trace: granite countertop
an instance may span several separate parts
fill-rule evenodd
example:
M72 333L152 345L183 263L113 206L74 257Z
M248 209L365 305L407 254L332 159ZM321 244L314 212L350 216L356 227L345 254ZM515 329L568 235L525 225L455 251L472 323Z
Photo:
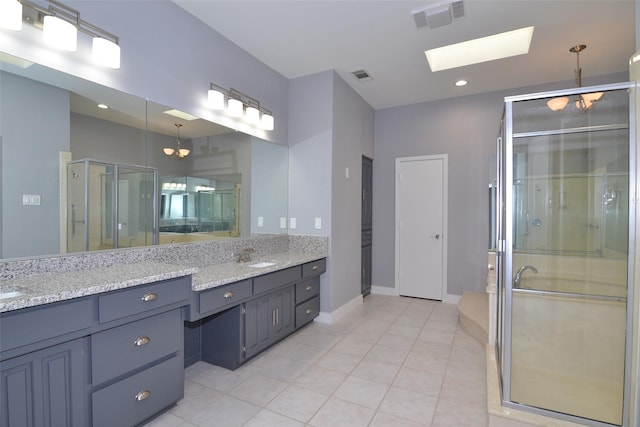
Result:
M260 255L245 263L231 262L201 267L194 267L150 261L67 272L49 273L14 279L0 280L0 313L30 307L86 296L189 275L193 275L192 290L201 291L211 288L261 275L324 258L327 254L282 252L266 256ZM264 267L251 267L262 262L275 263Z
M157 262L138 263L60 273L50 273L0 281L0 313L55 302L86 296L189 275L198 272L197 268L166 264Z
M273 254L267 256L259 255L252 258L252 260L244 263L232 262L220 264L199 268L198 274L194 275L193 282L193 291L202 291L208 289L261 275L325 258L327 254L313 253L299 253L285 252ZM263 263L273 263L275 264L263 267L251 267L256 264Z

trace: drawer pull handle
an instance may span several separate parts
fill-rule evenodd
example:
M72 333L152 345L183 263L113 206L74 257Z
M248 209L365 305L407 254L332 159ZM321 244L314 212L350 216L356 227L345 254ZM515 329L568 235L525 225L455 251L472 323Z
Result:
M134 341L134 345L138 347L143 346L147 344L151 341L149 337L143 336L138 338Z
M233 297L233 293L232 291L228 291L223 294L223 298L227 299Z
M318 268L318 266L317 265L313 265L312 269L315 270L319 269Z
M304 289L307 291L311 291L312 290L312 286L308 286Z
M152 292L148 293L146 293L141 299L143 300L141 301L148 302L153 301L158 299L158 295L156 293Z
M138 402L142 401L150 397L150 391L146 390L145 390L138 392L135 396L135 400Z
M305 313L307 314L307 315L312 313L312 310L310 309L306 309Z

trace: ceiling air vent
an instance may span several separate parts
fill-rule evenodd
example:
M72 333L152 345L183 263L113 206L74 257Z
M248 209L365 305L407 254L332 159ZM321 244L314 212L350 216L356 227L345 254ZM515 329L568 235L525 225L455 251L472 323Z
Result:
M360 69L352 72L353 75L360 81L367 81L372 79L371 75L365 70L364 69Z
M417 29L427 28L427 27L432 29L451 24L454 21L464 18L464 1L446 2L441 2L423 9L412 12L412 13Z

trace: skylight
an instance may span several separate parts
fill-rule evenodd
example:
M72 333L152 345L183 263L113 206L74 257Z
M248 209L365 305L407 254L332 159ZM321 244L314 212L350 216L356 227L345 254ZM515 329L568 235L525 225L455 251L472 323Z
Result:
M533 33L534 26L524 28L445 46L425 51L426 57L432 72L450 69L474 64L496 60L528 53Z

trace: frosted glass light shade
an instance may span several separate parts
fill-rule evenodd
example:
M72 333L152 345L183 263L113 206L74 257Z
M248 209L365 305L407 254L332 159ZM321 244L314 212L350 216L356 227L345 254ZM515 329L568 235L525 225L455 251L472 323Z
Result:
M261 127L266 130L273 130L274 128L274 118L272 115L268 114L263 114L262 116L261 123Z
M569 101L569 97L557 97L559 98L554 98L550 99L547 103L548 108L552 110L553 111L557 111L561 110L565 108Z
M163 148L163 150L164 154L168 156L172 156L174 154L175 150L172 148Z
M208 92L208 102L210 107L216 110L224 110L224 94L218 90L210 89Z
M246 108L245 117L245 118L248 123L255 124L260 123L260 114L258 109L250 106Z
M243 109L243 103L239 100L231 98L228 101L227 107L227 111L230 116L235 117L242 117L244 112Z
M22 5L19 1L15 0L0 0L0 9L2 10L2 14L0 14L0 28L2 28L17 31L21 31L22 27Z
M43 38L46 43L50 45L66 51L75 52L77 49L77 28L72 24L54 16L48 15L44 17L43 32Z
M94 37L92 44L92 57L93 61L101 65L114 69L120 69L120 46L112 41L99 37Z

